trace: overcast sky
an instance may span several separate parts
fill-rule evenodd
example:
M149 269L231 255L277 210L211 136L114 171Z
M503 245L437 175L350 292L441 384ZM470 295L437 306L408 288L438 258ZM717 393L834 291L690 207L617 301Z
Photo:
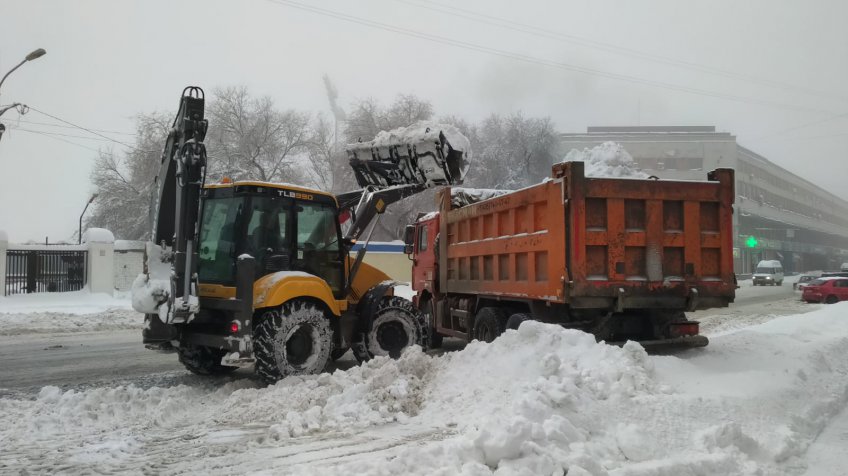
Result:
M848 1L775 2L771 0L684 2L677 0L640 1L378 0L309 2L305 0L202 0L86 1L0 0L0 75L37 47L49 52L11 74L0 90L0 105L21 101L43 112L132 144L135 114L174 110L184 86L246 85L253 95L271 95L279 107L329 112L321 77L326 73L336 82L342 104L370 96L388 103L399 93L412 93L431 101L438 115L452 114L476 121L493 112L552 117L561 132L581 132L591 125L711 125L736 135L740 144L841 196L848 199L848 90L848 27ZM60 122L35 111L20 117L10 110L2 118L8 129L0 141L0 226L13 242L70 239L77 230L79 215L93 190L88 177L99 147L122 147L77 129L46 126Z

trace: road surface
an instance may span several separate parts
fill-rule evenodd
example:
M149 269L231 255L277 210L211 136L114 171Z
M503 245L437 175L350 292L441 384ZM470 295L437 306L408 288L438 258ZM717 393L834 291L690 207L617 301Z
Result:
M0 360L5 364L0 367L0 396L23 393L36 393L42 386L53 385L64 389L79 388L108 384L112 385L133 383L138 386L172 385L190 377L173 353L159 353L145 349L141 343L141 329L97 332L53 334L29 334L13 336L0 336ZM752 324L750 315L760 316L759 320L768 320L775 315L801 312L797 294L788 282L779 287L752 287L749 282L744 282L738 292L736 301L729 309L718 309L693 313L690 317L701 321L704 333ZM348 368L356 363L349 353L336 364L340 368ZM450 339L446 343L445 350L455 350L463 347L462 341ZM236 377L250 376L251 372L245 369L237 372Z

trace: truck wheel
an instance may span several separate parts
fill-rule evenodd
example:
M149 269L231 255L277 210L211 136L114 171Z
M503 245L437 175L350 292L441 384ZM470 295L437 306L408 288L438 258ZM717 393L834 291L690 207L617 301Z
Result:
M526 313L515 313L508 318L506 325L506 329L512 329L517 330L524 321L533 320L531 315Z
M255 330L254 347L257 374L267 383L273 383L291 375L319 374L328 364L333 346L332 332L329 320L323 309L313 303L295 300L287 303L278 308L266 310L260 317Z
M421 311L424 316L426 325L426 329L429 334L429 348L441 348L443 344L443 336L436 332L435 328L432 304L432 299L428 299L421 307Z
M200 375L222 375L230 373L239 367L227 366L221 365L221 359L227 352L223 350L206 347L190 345L181 345L178 349L178 360L191 372Z
M491 307L485 307L479 310L475 318L473 332L473 338L483 342L490 343L501 334L502 334L506 327L507 315L502 309Z
M836 295L831 295L827 297L824 302L827 304L833 304L838 302L839 300Z
M387 356L398 359L403 350L413 345L418 345L426 350L428 341L423 314L415 308L411 301L397 296L383 296L372 320L371 329L366 333L360 334L360 341L356 342L352 347L354 355L360 363L367 361L376 356Z

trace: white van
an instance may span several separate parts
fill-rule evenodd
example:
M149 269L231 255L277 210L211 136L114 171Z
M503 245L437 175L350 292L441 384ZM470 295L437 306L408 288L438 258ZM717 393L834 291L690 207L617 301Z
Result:
M784 278L784 272L781 262L776 260L764 260L759 262L753 275L753 285L782 285Z

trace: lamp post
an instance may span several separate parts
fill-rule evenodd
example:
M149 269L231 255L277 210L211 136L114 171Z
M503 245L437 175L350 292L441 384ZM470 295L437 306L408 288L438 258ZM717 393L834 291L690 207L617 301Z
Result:
M36 59L46 54L46 50L42 48L38 48L27 55L24 60L23 60L6 73L0 80L0 88L9 75L25 63ZM14 103L4 107L0 106L0 116L8 110L13 108L20 107L27 107L19 103ZM5 126L0 122L0 139L5 131Z
M46 54L46 50L42 48L38 48L27 55L24 60L23 60L5 74L1 80L0 78L0 88L9 75L25 63L36 59Z
M85 213L90 204L97 198L98 194L96 193L91 196L80 216L79 221L78 240L78 244L81 244L81 236L82 220Z

